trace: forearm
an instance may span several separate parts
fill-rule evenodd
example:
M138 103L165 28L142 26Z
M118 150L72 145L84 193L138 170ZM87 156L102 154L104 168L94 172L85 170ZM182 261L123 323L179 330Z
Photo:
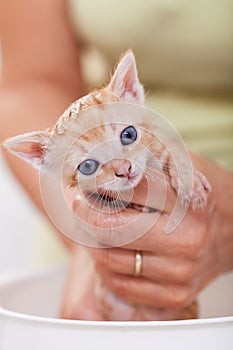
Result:
M3 0L0 4L0 23L2 63L2 69L0 89L0 142L11 136L35 130L51 127L70 102L76 99L82 95L82 82L79 61L79 48L78 41L72 30L69 19L66 0L35 1L23 0L19 1ZM40 194L38 173L26 164L17 158L5 153L6 160L13 172L39 208L45 213Z
M219 238L219 251L218 249L219 259L220 273L224 273L233 269L233 176L222 169L216 169L216 182L219 182L216 186L216 206L214 211L215 217L214 215L215 220L213 222L213 228L216 232L216 234Z
M80 89L70 89L63 85L63 88L56 86L53 82L45 81L44 82L32 84L28 83L25 85L8 87L2 86L0 94L0 116L3 126L0 134L1 142L7 137L26 132L39 129L43 129L51 126L71 101L77 98L81 93ZM25 189L31 198L41 211L46 215L46 213L41 198L39 184L39 173L27 164L16 157L12 156L9 152L4 152L5 158L13 173ZM66 244L68 242L64 239Z

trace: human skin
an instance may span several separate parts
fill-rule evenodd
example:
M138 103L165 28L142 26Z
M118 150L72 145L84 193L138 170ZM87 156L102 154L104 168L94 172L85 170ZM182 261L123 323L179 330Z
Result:
M127 246L113 249L88 249L72 242L58 232L70 252L71 257L70 268L61 316L69 318L104 319L96 305L92 287L96 269L107 287L115 293L130 302L168 309L180 309L195 299L199 291L217 276L233 268L232 197L232 175L198 155L191 156L195 165L208 179L213 189L206 211L189 211L176 231L171 235L164 234L164 224L166 220L162 215L157 225L139 240ZM0 120L1 124L0 135L1 141L8 137L25 132L50 127L71 101L84 94L79 63L79 47L70 27L66 13L64 0L52 0L47 2L24 0L20 2L9 0L5 0L0 2L0 26L3 61L3 70L0 89ZM42 212L46 215L41 200L37 172L27 164L5 152L6 160L19 181ZM142 277L134 278L134 249L143 251L143 264ZM174 193L170 189L168 198L172 199ZM96 217L95 226L103 224ZM144 189L138 187L138 194Z
M28 131L47 128L54 124L58 117L71 102L83 94L83 89L79 61L79 47L68 21L65 0L54 0L46 2L25 0L19 2L11 0L2 0L0 4L0 29L2 53L2 73L0 87L0 111L1 125L0 136L1 142L8 137ZM42 212L46 214L41 199L37 172L26 163L8 153L5 154L8 164L19 181ZM64 241L71 250L73 245L62 235Z
M206 175L212 187L212 191L205 210L198 209L194 211L190 208L181 223L173 233L168 235L164 232L167 221L167 215L171 210L171 204L176 193L169 187L168 191L168 199L165 205L164 211L155 226L141 238L130 244L119 248L103 249L91 248L83 252L83 264L90 267L83 278L83 269L79 269L75 261L79 259L78 255L83 248L73 255L68 285L62 315L69 318L84 318L103 319L96 304L93 289L94 278L96 271L100 276L106 287L129 303L157 308L169 309L173 312L178 310L176 317L182 317L182 309L194 301L200 291L219 275L232 269L233 265L232 211L233 207L233 179L231 175L213 163L197 155L192 154L192 161L199 170ZM142 251L143 259L142 273L140 277L134 277L135 256L134 251ZM98 227L106 227L108 223L103 216L96 216L92 224ZM136 190L136 202L143 204L142 200L144 188L139 186ZM82 206L82 210L88 212L90 208ZM130 211L126 215L137 215ZM150 214L140 214L145 217Z

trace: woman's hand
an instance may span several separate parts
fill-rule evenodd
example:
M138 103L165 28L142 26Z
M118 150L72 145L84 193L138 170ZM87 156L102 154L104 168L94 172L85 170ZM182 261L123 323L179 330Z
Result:
M133 319L169 319L191 317L195 309L193 302L200 291L218 275L231 269L233 265L232 257L233 247L233 241L231 225L232 199L232 177L217 166L197 156L193 156L194 163L198 163L198 168L206 175L210 182L213 190L204 212L200 209L193 211L189 209L181 223L173 233L168 235L164 232L168 218L169 203L165 205L165 210L157 223L142 237L134 242L119 248L103 249L88 249L90 256L86 255L86 266L93 266L85 271L90 278L86 280L77 273L80 268L73 257L73 265L70 276L79 288L69 289L69 300L63 309L63 313L66 317L79 318L86 318L87 313L90 319L120 318L119 314L112 312L115 308L127 316L132 315L133 309L137 311ZM142 269L139 277L135 277L135 251L140 251L142 255ZM96 216L94 221L97 228L109 224L103 220L103 216ZM80 293L80 284L83 288L83 297L73 303L71 296ZM142 197L143 187L137 189L139 204ZM100 279L96 294L96 283L95 279L96 271ZM168 195L170 203L174 194L170 188ZM148 213L140 213L147 220ZM228 191L223 191L225 186ZM133 215L132 211L127 215Z

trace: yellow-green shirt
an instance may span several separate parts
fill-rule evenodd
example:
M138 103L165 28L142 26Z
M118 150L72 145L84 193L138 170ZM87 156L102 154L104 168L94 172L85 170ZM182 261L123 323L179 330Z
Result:
M131 47L135 52L140 79L143 83L147 92L146 102L148 107L152 107L174 124L183 137L189 148L219 163L228 169L233 170L233 25L232 17L233 9L233 0L199 0L195 1L181 0L119 0L115 1L103 0L69 0L69 13L77 37L83 42L82 61L82 68L84 76L89 87L93 88L96 84L103 83L109 76L110 71L116 63L120 54Z

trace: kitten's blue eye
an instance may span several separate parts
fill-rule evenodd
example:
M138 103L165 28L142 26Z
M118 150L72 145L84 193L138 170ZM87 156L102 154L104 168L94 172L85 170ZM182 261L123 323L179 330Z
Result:
M79 164L78 169L83 175L92 175L97 169L99 165L100 164L96 161L92 159L88 159Z
M136 129L132 126L130 126L126 128L121 132L120 139L123 146L128 145L134 142L137 138L137 133Z

